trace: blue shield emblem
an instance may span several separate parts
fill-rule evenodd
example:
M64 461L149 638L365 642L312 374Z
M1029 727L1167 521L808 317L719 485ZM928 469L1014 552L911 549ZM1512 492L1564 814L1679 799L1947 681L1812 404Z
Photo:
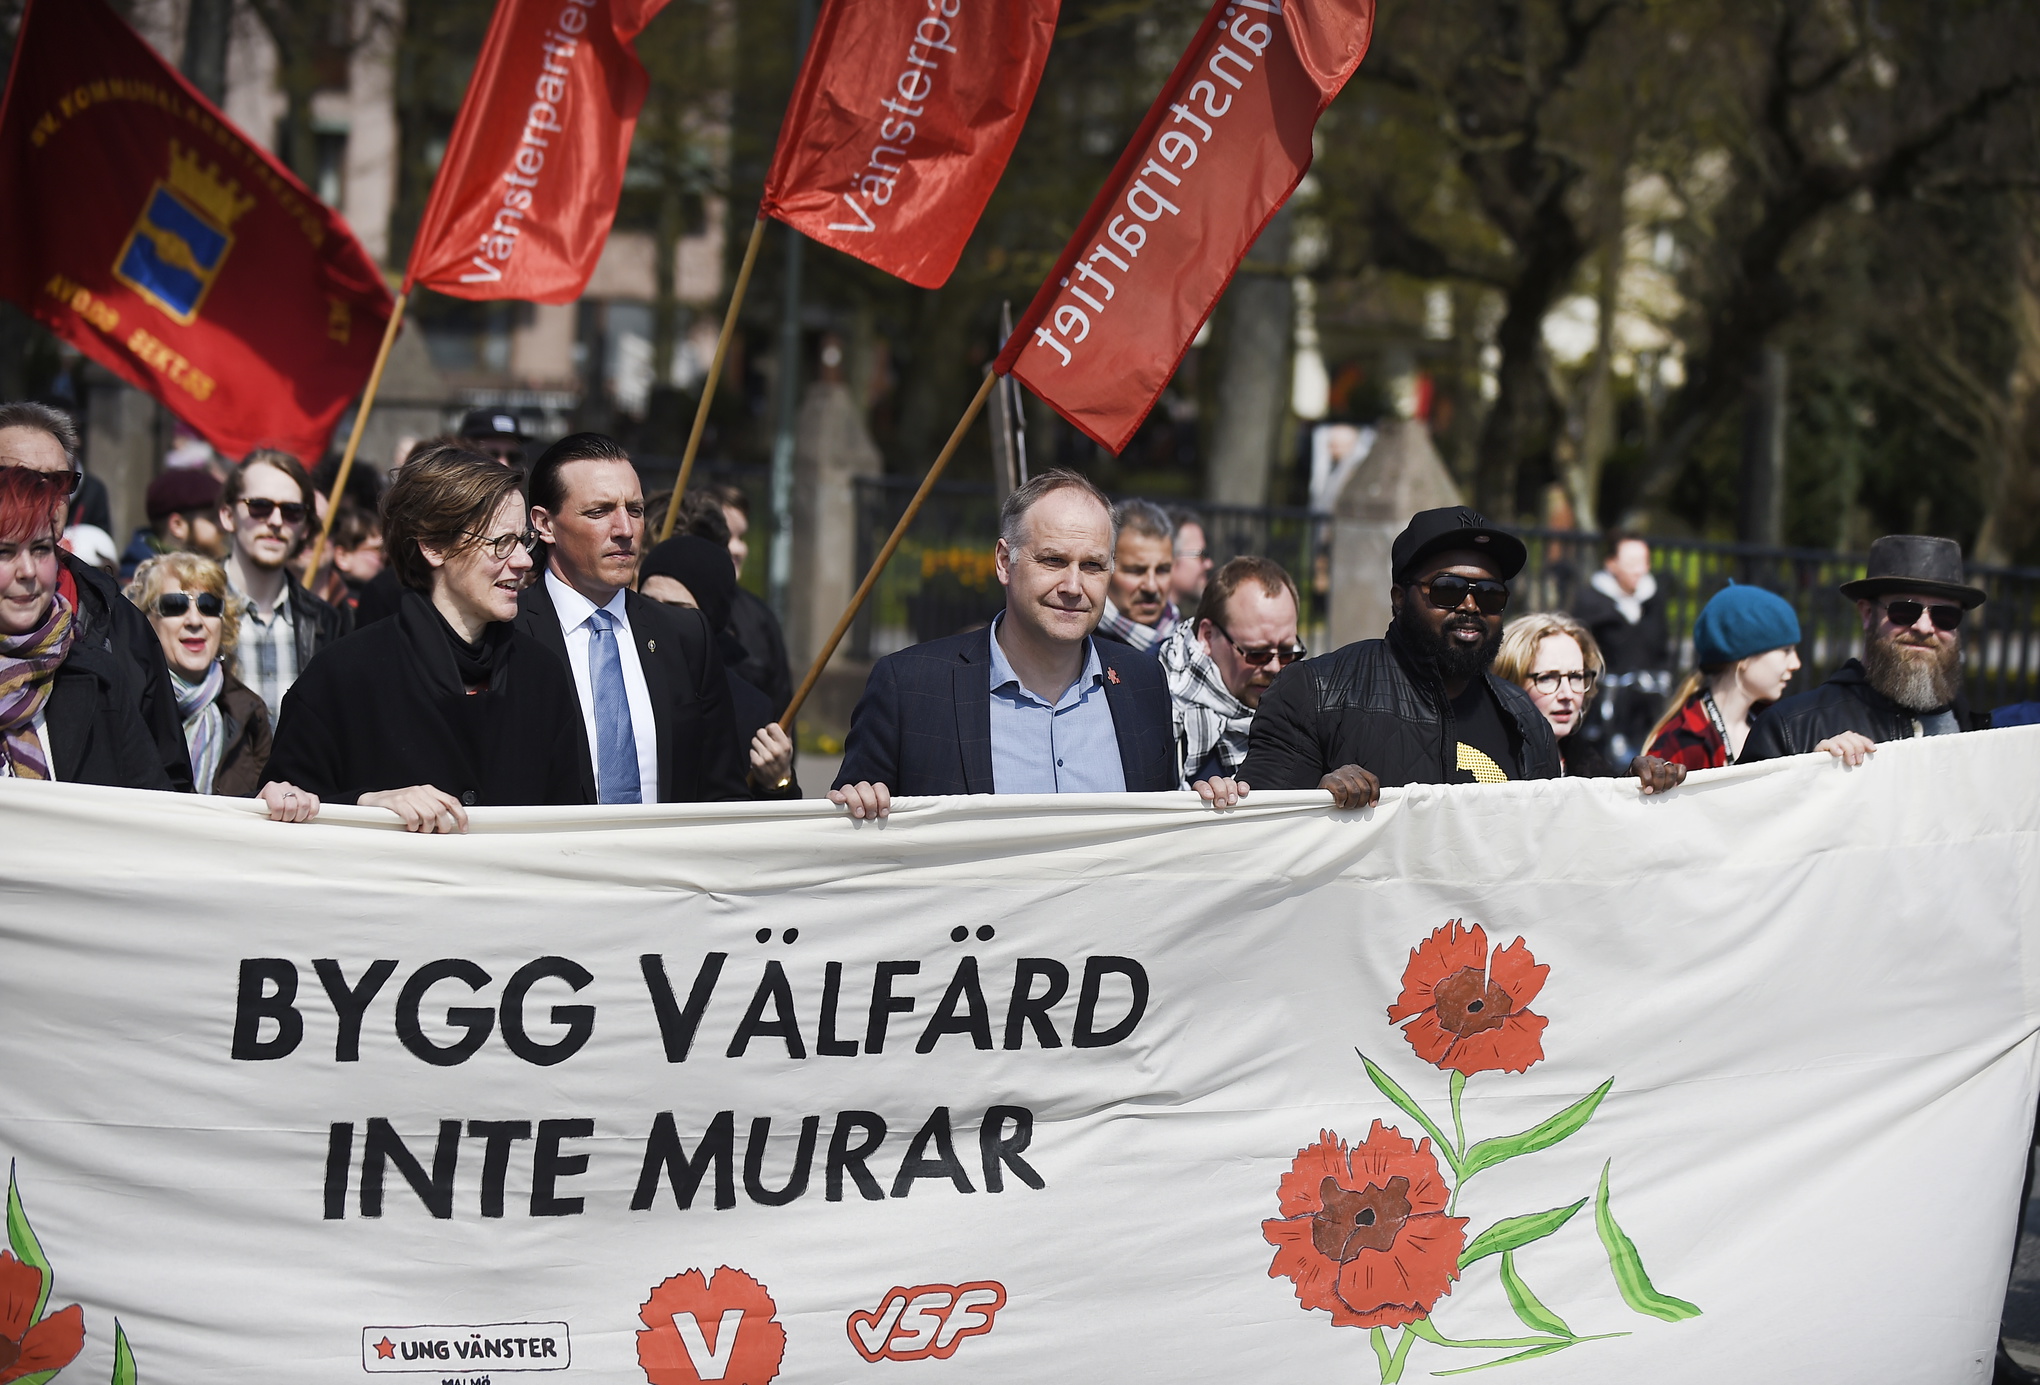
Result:
M194 152L182 150L172 141L170 176L155 184L115 262L114 275L180 325L192 323L234 242L231 224L252 205L254 199L240 197L237 183L221 179L215 166L201 166Z

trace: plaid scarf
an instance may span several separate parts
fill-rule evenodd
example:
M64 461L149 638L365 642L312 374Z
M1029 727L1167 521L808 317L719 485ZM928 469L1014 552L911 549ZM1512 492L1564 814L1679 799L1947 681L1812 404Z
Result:
M1151 652L1176 629L1179 619L1177 608L1171 603L1165 603L1161 616L1155 625L1147 626L1134 621L1119 611L1109 597L1098 628L1110 635L1118 638L1141 652Z
M172 669L172 685L182 723L193 773L195 793L211 794L223 751L224 714L216 702L225 682L222 662L215 659L202 679L195 683L186 680L181 672Z
M1158 655L1170 690L1183 776L1186 782L1214 752L1225 775L1236 775L1245 758L1254 710L1238 700L1226 686L1212 658L1196 641L1192 625L1179 625L1162 644Z
M22 779L48 780L50 773L45 751L33 725L50 697L55 672L68 657L75 635L72 607L61 594L55 594L48 617L38 629L19 637L0 639L0 756L9 774Z

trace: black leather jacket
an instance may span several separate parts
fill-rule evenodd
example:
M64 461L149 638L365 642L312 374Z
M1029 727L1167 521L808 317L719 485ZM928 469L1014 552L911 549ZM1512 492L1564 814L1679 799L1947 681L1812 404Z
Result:
M1442 683L1411 656L1393 626L1386 639L1357 642L1285 670L1263 696L1251 730L1248 753L1239 777L1256 789L1315 789L1324 775L1346 764L1356 764L1374 773L1383 787L1457 782L1456 738L1451 707ZM1557 778L1561 771L1557 741L1548 722L1521 688L1487 673L1485 683L1505 715L1524 778Z
M1756 716L1738 764L1811 752L1824 740L1846 731L1856 731L1877 742L1912 738L1922 733L1916 715L1892 702L1870 685L1863 664L1851 658L1819 687L1780 700ZM1960 730L1974 729L1965 700L1959 697L1952 708Z
M192 781L188 750L160 642L146 616L128 600L110 577L66 552L59 559L73 576L79 598L75 624L77 643L109 656L106 663L94 666L111 680L112 698L135 710L148 734L167 785L146 784L190 793Z

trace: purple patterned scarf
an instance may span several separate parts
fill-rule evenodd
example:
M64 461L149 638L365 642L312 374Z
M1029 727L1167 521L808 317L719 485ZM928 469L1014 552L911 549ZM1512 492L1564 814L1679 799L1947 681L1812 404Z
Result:
M55 594L48 617L38 629L16 638L0 638L0 757L14 778L48 780L49 766L33 723L49 699L55 672L71 651L75 631L72 608L61 594Z
M1098 629L1117 637L1138 650L1150 652L1173 632L1179 622L1179 613L1173 602L1165 603L1161 616L1154 626L1142 625L1118 610L1109 597Z

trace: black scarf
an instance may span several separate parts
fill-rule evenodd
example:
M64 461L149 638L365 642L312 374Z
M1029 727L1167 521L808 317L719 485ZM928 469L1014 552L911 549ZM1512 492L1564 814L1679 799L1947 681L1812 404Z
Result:
M414 591L405 591L398 615L400 626L429 684L445 692L463 696L471 690L494 689L507 660L512 629L508 622L492 622L485 626L480 639L472 644L463 640L426 596Z

